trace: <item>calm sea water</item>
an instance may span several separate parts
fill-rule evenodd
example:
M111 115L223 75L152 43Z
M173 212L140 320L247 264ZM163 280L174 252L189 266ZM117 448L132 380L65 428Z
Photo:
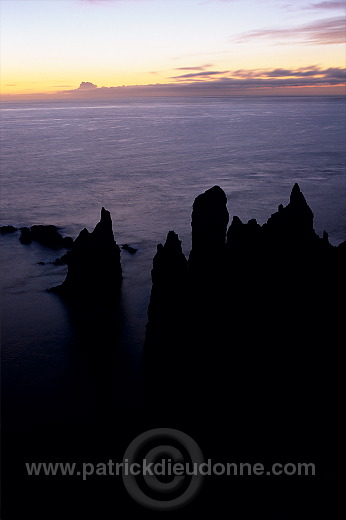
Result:
M38 224L56 224L63 233L75 237L84 226L91 231L99 219L102 205L111 212L115 237L119 244L128 243L139 249L134 257L122 251L124 282L122 292L123 324L121 333L122 365L121 391L116 386L115 395L119 402L135 403L138 399L136 381L138 376L150 290L150 270L157 243L164 241L168 230L174 229L183 241L184 252L189 253L191 208L195 196L217 183L226 191L230 215L237 215L244 220L255 218L263 224L280 203L287 204L293 183L298 182L315 216L315 229L321 235L325 229L335 245L346 239L346 127L345 100L340 98L235 98L231 99L132 100L102 103L74 102L4 104L1 113L2 224L11 224L17 227ZM20 422L33 420L29 404L35 398L37 409L51 420L90 412L94 402L94 389L87 359L74 348L75 336L68 310L56 296L45 292L47 288L62 282L67 268L36 263L52 261L61 254L34 244L23 247L16 234L1 237L3 286L2 295L3 364L6 387Z

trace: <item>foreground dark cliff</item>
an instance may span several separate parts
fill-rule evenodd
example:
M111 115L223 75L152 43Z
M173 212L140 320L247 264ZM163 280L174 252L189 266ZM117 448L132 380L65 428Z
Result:
M256 476L252 473L206 476L200 495L178 512L179 519L215 515L215 511L227 511L229 517L240 519L333 518L339 481L335 470L340 468L340 447L336 441L341 424L341 374L343 341L346 242L333 248L326 233L320 239L313 229L313 214L299 188L295 184L288 205L279 207L263 226L253 219L246 223L235 217L229 222L226 196L221 188L215 187L198 197L193 205L192 224L192 250L188 259L184 256L179 237L171 230L164 244L158 246L152 269L152 286L145 346L145 403L129 407L126 394L130 391L140 401L143 388L136 369L134 382L132 361L138 354L129 340L125 348L119 343L120 327L127 327L126 309L115 306L121 282L120 251L114 240L110 214L102 209L100 222L92 233L83 230L67 255L69 275L57 291L65 296L74 340L67 344L72 363L78 362L77 370L87 375L88 387L72 388L71 402L78 391L88 413L88 419L79 424L78 411L65 426L53 423L47 427L46 409L53 407L43 388L37 388L38 410L44 411L36 428L18 432L6 431L6 465L11 471L12 501L7 507L11 513L18 500L18 485L24 493L24 503L34 509L42 499L45 513L64 496L77 505L74 510L98 517L100 506L106 518L110 511L130 512L151 519L154 513L138 506L127 493L121 481L101 472L86 481L72 476L62 479L25 476L23 468L26 461L50 461L57 446L56 460L93 461L97 470L101 465L96 461L123 461L125 449L134 438L154 428L173 428L190 435L201 448L205 459L214 463L246 465L263 464L266 470L273 464L285 465L314 464L315 476L289 474ZM182 459L189 460L189 444L181 446L173 438L173 448L182 448ZM155 453L156 440L152 439L138 456ZM166 443L172 439L157 438L166 459ZM55 362L55 353L47 352L49 363ZM60 517L66 500L53 516ZM18 409L10 403L11 413L18 415ZM189 480L178 489L187 489Z
M231 408L233 413L274 421L281 416L290 421L290 413L295 421L332 414L331 396L338 392L333 351L340 348L343 313L340 297L345 292L345 242L336 248L330 244L326 232L321 239L313 229L313 213L299 187L295 183L287 206L280 205L264 225L260 225L253 219L244 224L236 215L228 228L227 196L219 186L212 187L194 201L192 215L192 248L188 262L184 257L178 237L170 230L165 246L159 245L152 269L153 288L149 307L146 339L144 351L149 402L179 410L216 410Z

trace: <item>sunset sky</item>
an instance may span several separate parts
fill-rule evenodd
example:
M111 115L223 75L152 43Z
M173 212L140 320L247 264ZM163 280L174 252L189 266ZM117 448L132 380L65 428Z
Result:
M142 91L155 95L195 93L215 95L250 93L311 93L344 94L345 90L345 1L270 0L0 0L1 12L1 93L4 99L34 98L84 96L106 96L124 92L135 94ZM135 85L158 85L139 89ZM133 87L113 89L124 85Z

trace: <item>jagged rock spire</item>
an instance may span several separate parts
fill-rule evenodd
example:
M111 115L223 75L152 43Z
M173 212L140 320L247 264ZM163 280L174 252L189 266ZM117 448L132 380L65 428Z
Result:
M120 260L120 249L114 238L112 227L111 213L102 207L101 214L101 218L91 234L85 227L80 233L74 242L71 250L67 255L68 272L65 280L61 286L55 288L55 291L66 295L75 297L96 296L103 298L110 298L114 297L121 283L122 277L122 270Z
M297 183L295 183L291 192L289 204L285 207L280 205L277 212L271 215L264 227L266 234L274 240L277 240L282 243L285 242L290 245L297 244L315 239L316 235L313 226L313 221L314 215L307 202Z

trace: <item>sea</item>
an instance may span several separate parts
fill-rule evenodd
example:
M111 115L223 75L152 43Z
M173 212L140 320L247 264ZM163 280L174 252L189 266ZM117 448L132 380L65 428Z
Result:
M346 103L343 97L233 97L229 98L172 98L3 103L1 109L1 225L26 226L37 224L55 224L61 233L75 238L84 227L91 231L99 220L102 206L111 212L115 239L120 246L126 243L138 250L134 255L122 249L121 256L124 277L121 293L122 321L112 368L112 396L115 406L136 407L141 400L141 379L143 347L151 287L151 267L158 243L163 243L169 230L174 230L180 236L184 253L188 256L191 246L191 210L195 197L216 184L222 187L227 196L230 221L235 214L244 221L254 218L262 225L280 204L287 205L293 184L297 182L313 212L315 230L320 235L327 230L331 244L336 246L346 239ZM92 369L92 355L76 345L76 331L68 307L58 296L46 291L64 280L68 268L50 263L65 252L43 247L36 243L24 245L19 242L19 231L1 236L2 320L2 357L3 387L6 416L12 427L22 430L43 421L51 424L84 420L97 410L97 389ZM95 344L95 358L103 346Z

